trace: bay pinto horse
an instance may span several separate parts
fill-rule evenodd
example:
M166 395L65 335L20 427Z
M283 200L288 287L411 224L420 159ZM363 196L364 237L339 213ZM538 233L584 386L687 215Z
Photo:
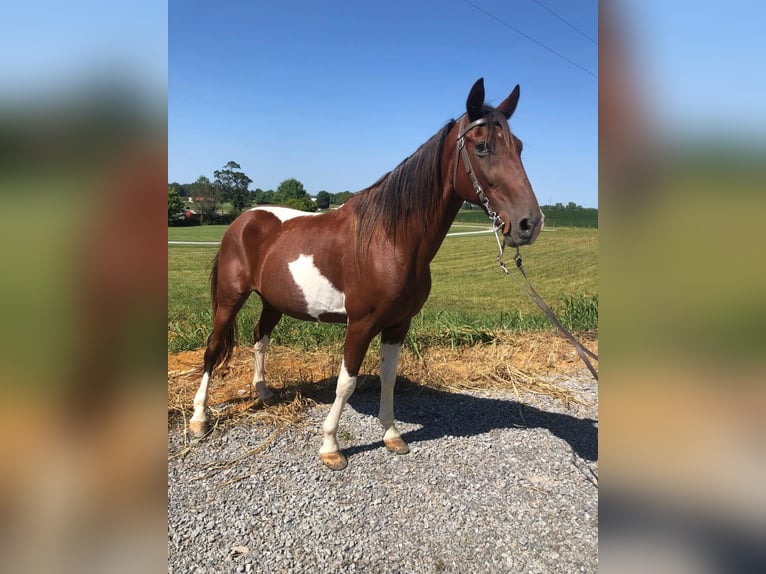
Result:
M319 452L324 465L335 471L348 466L336 437L340 416L355 387L360 366L372 339L381 333L380 370L381 388L379 417L387 450L404 455L410 450L395 427L393 405L394 384L401 346L413 318L423 306L432 287L429 266L464 201L483 206L503 234L506 245L517 246L534 242L543 226L543 216L520 159L522 142L511 132L507 122L518 104L519 85L495 108L485 104L483 79L478 79L468 95L465 115L448 123L401 164L370 187L354 195L339 209L315 215L280 207L257 207L242 214L227 228L212 267L210 282L215 327L207 342L201 384L195 396L189 431L198 438L207 432L207 392L213 370L229 361L235 344L235 317L252 291L262 298L262 311L254 332L254 392L266 405L274 398L264 379L264 360L271 333L284 314L303 320L347 323L343 357L336 388L336 396L323 426L323 441Z

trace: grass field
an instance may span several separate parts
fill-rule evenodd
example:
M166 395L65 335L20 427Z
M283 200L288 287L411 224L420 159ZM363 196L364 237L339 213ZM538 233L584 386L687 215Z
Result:
M433 285L430 297L421 313L414 318L406 344L416 352L428 346L454 346L492 341L498 331L553 329L548 321L520 288L520 277L515 271L511 277L504 276L495 262L496 244L491 234L448 237L431 265ZM598 322L597 299L597 230L590 228L558 228L543 232L533 246L523 248L524 265L532 283L567 326L578 331L595 330ZM198 348L204 345L212 325L208 287L209 268L218 248L213 245L168 245L168 351L175 352ZM301 322L285 317L274 332L273 343L298 345L307 350L342 341L345 330L344 326ZM226 226L202 226L183 228L168 228L168 239L176 241L218 241ZM260 311L260 300L254 294L239 315L240 343L252 345L252 332ZM469 231L471 227L456 225L452 231ZM513 251L509 249L506 261L511 268Z
M179 227L168 227L168 241L220 241L228 225L201 225L203 226Z

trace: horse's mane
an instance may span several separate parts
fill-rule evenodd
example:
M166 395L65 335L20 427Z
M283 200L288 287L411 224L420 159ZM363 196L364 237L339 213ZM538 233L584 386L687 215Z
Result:
M435 191L441 175L441 159L445 137L455 124L455 120L450 120L446 125L395 168L381 177L376 183L358 193L355 205L357 224L356 229L358 246L367 244L376 230L380 229L396 241L409 225L422 228L430 224L431 216L441 198Z

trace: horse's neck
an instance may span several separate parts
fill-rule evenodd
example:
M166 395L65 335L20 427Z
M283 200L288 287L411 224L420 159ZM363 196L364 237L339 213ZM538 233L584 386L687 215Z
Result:
M445 184L437 193L441 193L442 198L432 214L428 216L429 224L413 231L419 239L416 255L426 266L434 258L447 234L462 204L461 200Z
M422 234L421 242L422 248L418 250L419 254L427 265L434 258L454 221L463 203L454 186L455 182L456 164L458 160L456 151L452 156L447 155L441 159L441 181L438 189L432 192L438 193L440 198L435 207L434 212L428 217L431 224L420 230ZM449 140L449 135L445 140Z

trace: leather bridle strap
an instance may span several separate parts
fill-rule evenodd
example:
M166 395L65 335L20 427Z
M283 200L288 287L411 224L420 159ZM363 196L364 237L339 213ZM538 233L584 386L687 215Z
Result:
M459 133L457 140L457 150L462 160L466 172L478 197L480 203L485 210L492 221L494 229L502 229L505 223L498 213L492 209L488 198L485 193L472 168L468 154L465 147L465 141L464 136L475 127L486 124L487 118L480 118L468 124L464 130L463 126L465 117L460 120ZM453 187L456 183L457 169L457 158L455 164L455 169L453 175Z

